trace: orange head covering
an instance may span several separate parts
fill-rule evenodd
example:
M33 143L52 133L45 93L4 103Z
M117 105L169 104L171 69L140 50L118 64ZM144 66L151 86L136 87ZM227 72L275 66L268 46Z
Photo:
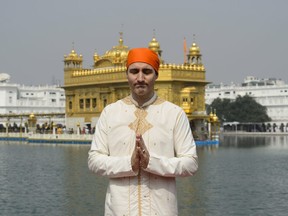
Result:
M126 66L127 68L132 64L136 62L141 62L146 63L152 66L157 73L159 73L158 72L160 61L157 54L153 51L147 48L133 48L135 49L131 49L128 54Z

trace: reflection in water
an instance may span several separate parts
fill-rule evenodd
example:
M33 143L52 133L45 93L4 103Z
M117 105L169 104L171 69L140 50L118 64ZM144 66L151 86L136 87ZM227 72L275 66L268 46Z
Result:
M96 176L89 171L87 165L87 159L89 147L71 147L64 148L65 154L64 163L66 168L64 172L65 185L64 183L66 197L65 210L65 215L76 215L74 216L83 215L104 215L104 209L103 209L105 197L107 182L105 178Z
M288 136L266 136L268 135L261 136L261 133L260 135L254 136L244 136L238 135L234 136L230 135L226 136L221 136L220 139L221 146L230 147L231 147L251 148L272 145L270 146L282 146L288 143Z
M288 141L287 136L270 136L256 137L226 136L221 138L220 146L201 147L197 148L199 159L199 170L194 177L177 178L178 193L179 215L183 216L198 215L212 216L233 215L286 215L288 208L287 204L288 196ZM108 183L107 179L93 174L87 169L87 154L90 146L30 145L0 142L0 215L18 216L49 215L60 215L79 216L94 215L99 216L103 215L106 189Z

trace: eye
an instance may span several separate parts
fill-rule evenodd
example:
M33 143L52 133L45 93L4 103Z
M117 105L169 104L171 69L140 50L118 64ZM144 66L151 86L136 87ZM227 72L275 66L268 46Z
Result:
M140 71L137 69L133 69L133 68L129 70L129 73L134 74L136 74Z
M143 71L142 69L143 73L147 75L153 73L153 70L151 69L143 69Z

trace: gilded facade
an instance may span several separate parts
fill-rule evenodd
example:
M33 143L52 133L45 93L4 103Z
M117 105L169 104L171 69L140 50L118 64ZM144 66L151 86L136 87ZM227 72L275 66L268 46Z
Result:
M124 97L130 94L130 92L126 77L126 61L129 47L124 45L122 34L120 34L118 45L114 46L103 55L101 56L95 53L93 57L93 68L88 69L82 67L83 59L82 55L78 55L74 49L66 56L64 56L64 86L66 98L66 119L68 126L73 128L76 124L80 124L82 128L84 125L94 126L101 112L106 105ZM192 43L187 55L187 58L183 64L173 64L167 63L162 58L162 51L158 42L154 36L147 47L158 53L161 60L158 79L155 84L155 90L160 97L182 107L197 130L202 130L204 121L208 119L205 109L205 86L207 83L205 73L205 68L202 62L202 56L199 48L196 43Z

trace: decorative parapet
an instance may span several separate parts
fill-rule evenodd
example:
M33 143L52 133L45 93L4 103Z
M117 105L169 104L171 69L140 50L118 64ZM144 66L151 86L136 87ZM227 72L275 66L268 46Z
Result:
M102 74L114 73L117 72L115 73L126 71L126 67L123 66L121 67L106 68L102 69L86 69L73 71L72 75L73 77L86 76L90 76Z
M120 66L122 67L115 67L99 69L85 69L73 71L72 75L73 77L86 76L91 76L101 74L114 73L126 71L126 67L124 66ZM187 65L181 64L183 65L171 64L161 64L160 66L160 70L163 69L179 70L184 71L200 71L204 72L205 71L205 67L202 65Z
M180 64L182 65L176 64L161 64L160 67L160 71L162 67L162 69L171 69L175 70L176 69L181 70L198 71L205 71L205 69L204 65L188 65Z

